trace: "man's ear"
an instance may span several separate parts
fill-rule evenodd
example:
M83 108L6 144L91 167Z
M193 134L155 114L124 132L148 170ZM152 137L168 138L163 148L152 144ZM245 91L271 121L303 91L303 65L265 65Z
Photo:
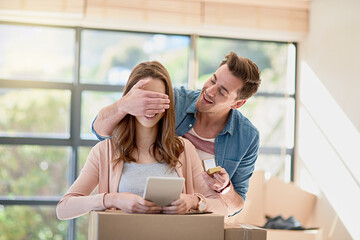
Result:
M235 102L231 107L232 109L236 109L239 108L246 103L246 99L244 100L240 100Z

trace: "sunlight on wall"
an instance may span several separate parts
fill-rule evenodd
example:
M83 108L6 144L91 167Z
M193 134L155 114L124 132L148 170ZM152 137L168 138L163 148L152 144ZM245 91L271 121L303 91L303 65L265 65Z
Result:
M360 188L359 190L360 170L360 138L359 133L346 116L338 105L306 62L301 62L301 69L300 96L299 119L298 150L300 157L309 170L321 190L325 195L354 239L359 239L360 235L358 228L358 218L360 214L359 204L360 200Z
M320 128L325 134L327 139L342 160L357 182L357 184L360 184L360 134L356 127L352 123L345 114L311 69L306 62L302 62L301 67L301 75L300 100L309 112Z

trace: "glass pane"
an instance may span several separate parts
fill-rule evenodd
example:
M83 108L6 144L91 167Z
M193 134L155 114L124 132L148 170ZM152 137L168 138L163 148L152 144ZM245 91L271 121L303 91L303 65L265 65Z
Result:
M294 130L294 99L290 98L280 98L258 97L254 96L247 101L242 107L238 109L241 112L256 126L260 133L260 146L271 146L273 147L292 148L294 144L293 134Z
M84 214L86 215L81 216L76 219L76 240L86 240L88 239L88 235L89 219L89 214Z
M81 120L81 138L86 139L96 139L95 135L91 131L91 124L95 117L102 108L113 103L117 100L122 97L122 92L103 92L87 91L83 91L82 96Z
M199 72L199 77L196 86L197 89L201 89L204 82L218 69L220 62L224 60L224 56L231 51L235 52L239 55L248 58L258 65L261 72L261 76L262 82L258 91L277 92L282 92L293 93L294 85L294 77L288 74L288 61L292 61L293 65L291 69L295 69L295 55L292 47L289 53L289 44L285 43L265 42L245 40L231 39L210 38L200 37L197 42L198 50ZM289 60L289 56L292 58Z
M62 240L66 239L67 233L67 221L61 221L57 219L55 212L55 206L6 206L0 205L0 232L1 234L0 239L22 240L25 239L41 239Z
M50 147L30 145L21 145L17 146L5 145L0 145L0 178L2 183L0 185L0 195L5 196L59 196L64 194L68 187L68 180L69 160L71 156L69 147Z
M78 170L77 177L80 173L80 172L84 165L90 152L92 148L90 147L79 147L78 156L79 156L78 159Z
M82 83L125 85L131 71L139 62L156 60L161 62L168 70L175 86L187 84L188 74L188 65L190 38L187 36L183 36L159 34L135 33L113 31L83 30L82 35L81 64L80 70Z
M70 104L71 92L68 90L56 90L26 89L0 89L0 136L34 137L67 138L69 138L70 118Z
M290 155L286 155L266 154L259 154L257 161L256 160L255 170L262 170L266 173L265 174L266 177L275 176L287 182L291 181L290 180L290 165L291 157Z
M31 80L65 82L72 82L74 75L74 58L75 30L73 29L30 26L6 25L0 25L0 54L1 58L0 63L0 78L7 79Z

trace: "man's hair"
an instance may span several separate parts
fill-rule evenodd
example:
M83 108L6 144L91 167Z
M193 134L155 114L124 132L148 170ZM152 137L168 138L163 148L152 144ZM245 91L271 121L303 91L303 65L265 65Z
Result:
M238 91L237 96L238 99L247 99L256 93L261 82L260 76L260 72L257 65L247 58L239 56L234 52L232 51L225 56L225 60L221 62L219 67L225 64L227 65L231 73L236 77L242 80L244 84L242 88Z
M132 88L136 83L143 79L150 77L152 82L155 79L160 79L165 83L166 93L169 97L170 101L170 107L164 113L164 115L158 123L158 132L154 143L152 147L152 153L149 149L151 155L155 157L157 161L167 163L169 167L173 171L179 162L178 158L184 150L183 142L180 139L175 133L175 108L174 103L173 90L170 75L164 66L160 63L156 61L146 62L141 63L134 68L130 75L123 94L124 97ZM129 162L136 162L132 154L137 149L135 127L135 117L129 114L127 114L120 122L114 130L112 136L111 140L116 150L114 154L118 155L114 158L115 165L122 160Z

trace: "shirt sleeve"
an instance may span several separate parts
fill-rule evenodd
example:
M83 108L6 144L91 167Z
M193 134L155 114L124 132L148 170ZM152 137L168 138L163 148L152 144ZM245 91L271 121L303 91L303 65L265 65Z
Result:
M231 179L233 185L236 192L243 198L243 199L245 203L246 197L246 193L248 192L249 182L255 168L255 163L257 159L258 155L259 145L259 136L258 131L257 133L252 140L246 153L242 159L237 169Z
M106 139L110 138L112 137L105 137L100 135L95 131L94 127L94 123L98 116L97 114L92 122L91 129L92 129L92 133L97 137L99 141L102 141Z
M58 204L56 208L56 212L57 216L60 220L72 219L87 213L92 210L105 210L104 201L104 197L106 193L90 195L99 183L99 160L98 151L96 151L96 145L90 153L88 158L78 178L72 185L68 191L63 197Z

